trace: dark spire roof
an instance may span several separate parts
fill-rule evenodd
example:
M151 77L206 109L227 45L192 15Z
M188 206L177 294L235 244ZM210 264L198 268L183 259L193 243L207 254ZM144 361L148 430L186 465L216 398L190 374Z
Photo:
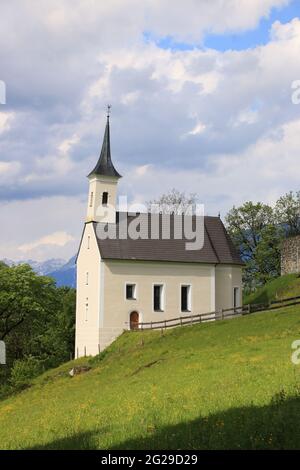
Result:
M111 160L110 139L110 132L109 115L107 115L107 121L104 136L102 147L99 159L95 167L92 171L88 176L88 177L94 174L98 175L111 176L121 178L121 175L117 171L114 166Z

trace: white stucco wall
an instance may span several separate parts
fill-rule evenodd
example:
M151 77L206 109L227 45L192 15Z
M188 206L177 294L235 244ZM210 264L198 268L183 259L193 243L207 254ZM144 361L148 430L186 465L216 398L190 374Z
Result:
M76 310L76 328L75 357L86 355L93 355L98 353L99 333L100 292L101 283L100 282L100 255L92 223L87 223L85 226L80 249L77 261L77 287ZM88 310L86 313L86 304L88 304ZM88 285L87 282L87 272L88 274Z
M129 314L136 309L140 315L140 321L147 322L164 320L184 315L181 311L181 284L191 285L191 313L206 313L214 309L214 286L211 279L212 267L208 265L158 262L116 261L106 261L104 271L105 287L104 310L105 314L104 327L115 327L121 324L124 328L128 328ZM153 284L164 284L164 312L155 312L153 309ZM126 283L137 284L137 300L125 300L125 287Z
M86 220L90 221L115 223L116 211L117 185L118 180L114 177L99 176L95 176L89 178L89 194L87 212L87 216ZM102 208L102 196L104 192L108 192L108 200L109 210L105 208ZM93 195L91 200L91 194Z
M232 308L233 304L233 287L239 287L239 305L242 306L242 268L238 266L234 266L218 265L216 268L216 310Z

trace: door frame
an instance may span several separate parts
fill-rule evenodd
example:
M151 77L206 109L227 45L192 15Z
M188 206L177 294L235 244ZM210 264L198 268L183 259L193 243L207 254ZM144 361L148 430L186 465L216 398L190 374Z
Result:
M143 317L142 313L139 309L135 308L137 309L132 308L128 313L128 323L127 321L128 326L128 330L132 331L131 330L130 325L130 317L133 312L137 312L139 316L139 323L142 323L143 321ZM139 328L140 330L140 325Z

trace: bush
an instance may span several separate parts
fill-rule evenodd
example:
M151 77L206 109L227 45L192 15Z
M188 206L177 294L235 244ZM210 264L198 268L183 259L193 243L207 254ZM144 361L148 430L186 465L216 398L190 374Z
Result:
M29 385L33 378L34 378L43 372L44 368L42 363L37 359L31 356L21 360L16 360L13 365L11 372L10 382L13 387L18 389L23 388Z

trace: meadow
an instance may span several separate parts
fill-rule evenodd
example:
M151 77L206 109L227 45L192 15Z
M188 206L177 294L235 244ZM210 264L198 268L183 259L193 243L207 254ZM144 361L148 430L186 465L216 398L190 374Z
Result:
M173 329L163 332L157 331L138 333L126 332L107 350L95 358L85 358L67 363L36 378L28 388L0 402L0 449L273 449L300 448L300 365L294 365L291 360L291 343L300 337L300 307L296 306L271 312L258 313L234 319ZM72 378L67 374L74 364L88 364L92 367L90 371Z

